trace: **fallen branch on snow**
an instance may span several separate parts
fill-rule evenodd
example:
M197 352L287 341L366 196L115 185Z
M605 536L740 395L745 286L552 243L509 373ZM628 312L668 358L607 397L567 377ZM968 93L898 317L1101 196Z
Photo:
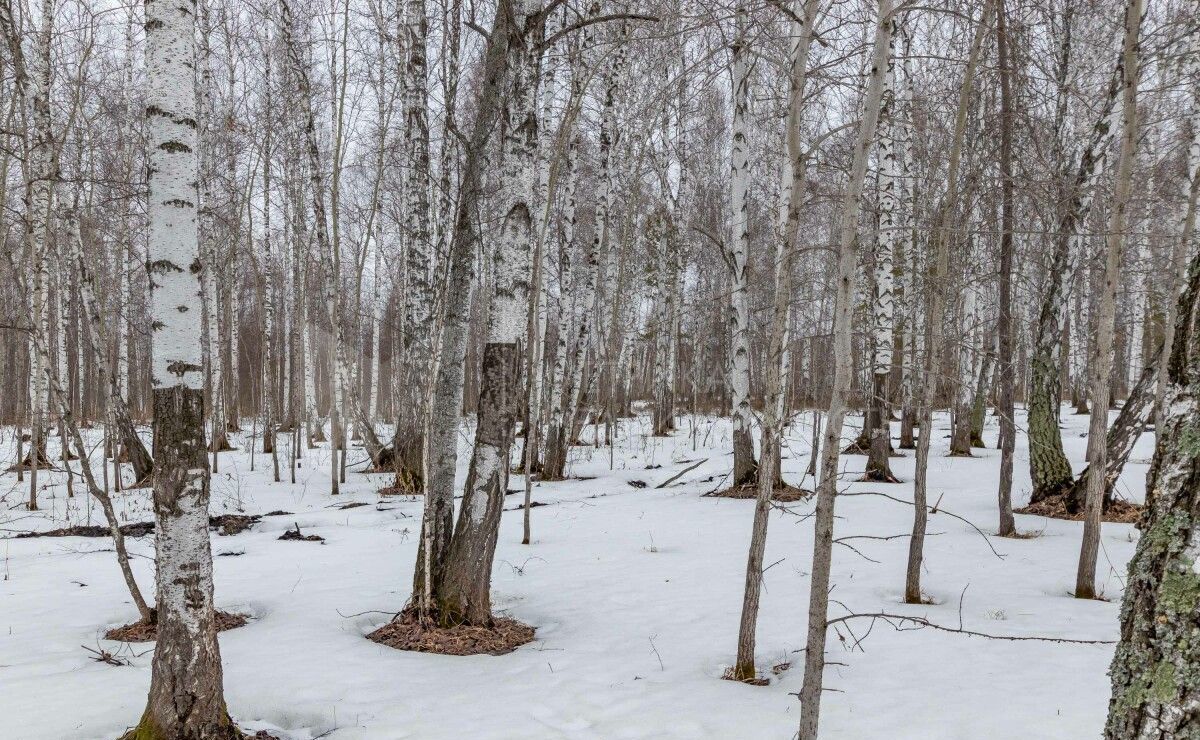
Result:
M940 625L925 618L884 612L854 613L831 619L826 622L827 627L840 623L848 622L853 619L871 619L873 628L875 622L881 620L898 631L906 631L926 627L945 632L1002 641L1029 641L1074 644L1108 645L1115 644L1116 640L1092 640L1072 638L1060 638L1031 635L998 635L971 630ZM917 625L914 627L904 627L905 622ZM865 638L856 639L854 647L863 640Z

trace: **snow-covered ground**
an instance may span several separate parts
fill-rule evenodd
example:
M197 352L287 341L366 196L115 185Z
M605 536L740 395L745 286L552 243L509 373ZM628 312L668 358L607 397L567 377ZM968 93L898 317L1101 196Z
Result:
M271 483L270 456L245 454L246 437L237 435L213 482L213 512L287 510L295 515L266 517L248 533L213 539L218 607L254 615L251 624L220 635L229 711L246 728L268 728L285 738L479 739L790 738L796 731L811 552L811 502L790 504L772 514L758 643L759 669L793 663L765 688L719 680L734 655L753 502L700 496L720 485L732 462L729 421L683 417L681 430L669 439L647 438L648 420L633 421L619 439L611 470L608 449L574 448L569 482L534 484L533 545L521 546L521 511L504 513L492 584L496 608L537 627L536 641L505 656L451 657L395 651L363 638L408 600L422 502L378 496L389 476L352 473L337 499L329 495L328 450L307 451L296 485ZM1106 713L1111 646L986 640L927 629L896 632L880 622L857 648L849 629L830 634L822 738L871 739L1097 738ZM0 739L23 740L114 739L141 715L149 681L152 646L105 642L103 631L136 618L107 539L39 538L0 541ZM1104 524L1099 578L1109 602L1071 599L1081 524L1018 515L1018 528L1040 535L1023 541L982 536L962 521L937 513L930 518L923 583L933 606L901 605L907 538L850 540L835 551L832 617L851 611L917 614L944 625L997 634L1111 640L1117 637L1122 579L1138 533L1129 525ZM947 417L938 416L929 497L991 535L996 528L996 419L988 417L987 448L972 458L945 458ZM0 536L102 519L86 497L66 498L60 472L41 493L42 513L24 511L27 485L0 474ZM840 497L835 535L904 536L911 528L912 507L877 496ZM912 455L892 460L902 485L852 483L865 458L844 456L846 492L880 491L911 501ZM808 461L811 416L805 413L791 429L783 473L797 483ZM1120 481L1120 493L1140 502L1153 441L1147 433ZM1065 447L1078 471L1085 453L1087 418L1063 409ZM152 538L131 539L137 576L148 596L153 595ZM128 521L150 520L147 489L121 495L117 508ZM1015 499L1023 506L1029 491L1027 442L1018 436ZM276 540L294 524L326 538L324 544ZM117 667L95 661L84 646L118 652L133 665ZM708 461L661 491L653 487L701 458ZM861 639L871 626L862 619L846 625Z

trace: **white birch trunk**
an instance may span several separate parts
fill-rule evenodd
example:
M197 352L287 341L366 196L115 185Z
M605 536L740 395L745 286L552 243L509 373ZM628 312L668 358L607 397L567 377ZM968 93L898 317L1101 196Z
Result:
M32 288L30 317L33 325L44 337L49 337L49 235L54 183L56 178L50 108L51 52L55 6L54 0L41 0L42 21L31 60L29 85L31 117L27 140L28 161L25 170L28 211L26 217L26 244ZM31 368L30 418L31 444L29 456L30 478L29 510L37 510L38 468L50 464L45 452L48 430L48 355L39 354L31 343L29 352Z
M492 251L493 280L482 366L476 435L461 507L447 559L440 619L486 626L491 624L490 590L491 570L510 464L509 458L514 434L519 347L525 337L533 252L538 119L536 112L540 55L540 29L526 29L526 19L538 9L535 0L515 0L510 18L498 17L491 35L505 34L507 62L501 115L505 118L500 196L502 218Z
M728 257L731 274L729 323L731 340L728 372L733 428L734 471L731 480L732 488L753 483L757 475L752 432L754 417L750 402L750 358L749 335L750 310L748 289L749 219L747 196L749 185L749 150L748 131L749 85L746 8L740 5L738 12L738 35L732 48L732 101L733 109L731 163L730 219L732 235Z
M213 454L213 468L217 466L219 453L225 445L224 397L225 383L220 347L220 300L217 251L212 213L213 197L211 191L214 164L210 144L213 115L211 98L213 84L211 70L210 30L206 3L199 6L199 38L201 47L197 62L199 66L198 155L200 208L199 235L200 263L203 267L200 298L204 329L200 341L204 365L209 387L210 450Z
M428 411L428 395L424 392L434 357L434 306L433 267L436 255L433 230L430 222L431 208L429 188L432 181L428 121L428 82L427 61L428 27L425 0L406 0L406 30L408 49L404 72L405 167L403 192L406 209L404 231L404 283L407 287L403 304L402 396L394 439L394 452L397 488L413 492L424 491L424 424Z
M864 429L870 439L865 477L868 481L897 482L891 472L888 459L891 449L888 394L893 360L894 322L894 261L898 238L905 227L901 222L903 166L896 139L898 127L896 121L900 101L897 92L897 61L894 56L897 30L893 21L882 96L877 151L879 165L878 188L878 226L873 258L872 340L872 368L871 391Z
M209 472L205 461L203 425L203 369L200 348L201 324L199 306L202 268L197 219L197 120L194 57L195 15L186 7L159 0L148 0L146 7L146 56L149 84L147 103L149 158L149 246L154 344L153 361L155 453L154 502L156 529L157 640L147 709L131 737L169 737L184 740L237 737L223 699L221 663L214 622L212 560L208 531Z
M1142 532L1128 570L1121 613L1121 636L1110 669L1112 691L1105 734L1106 740L1185 740L1200 734L1200 722L1194 709L1200 701L1194 673L1198 629L1197 595L1200 591L1197 563L1200 558L1200 515L1196 505L1195 486L1198 459L1195 447L1196 420L1200 412L1198 303L1200 296L1200 257L1192 256L1178 300L1171 300L1170 316L1177 319L1177 337L1168 330L1160 367L1156 448L1146 487L1146 508L1139 526ZM1188 183L1176 255L1186 255L1194 238L1197 198L1200 193L1200 91L1193 90L1192 127L1187 153ZM1200 66L1200 31L1193 30L1182 68L1184 80L1193 79ZM1192 0L1187 5L1191 18L1200 17L1200 2Z
M577 390L581 382L589 312L582 307L591 306L596 276L591 264L585 264L586 275L580 288L576 288L574 276L575 268L570 258L576 247L577 235L578 137L573 136L567 146L565 157L566 178L564 207L562 217L563 238L559 245L558 277L559 287L557 344L550 393L550 417L546 439L546 452L543 467L543 478L560 479L565 473L567 452L572 441L572 420L577 401ZM572 100L580 90L577 77L580 71L572 66Z
M807 59L820 4L819 0L795 0L792 4L793 19L789 25L791 44L787 113L784 133L785 151L780 174L778 210L775 225L776 244L773 306L768 342L762 452L751 541L748 554L736 663L730 677L744 682L756 678L754 654L771 494L781 479L781 471L777 469L782 442L788 372L789 309L792 298L792 260L795 255L806 183L807 163L801 140L802 109L807 78Z
M950 449L950 455L971 456L970 435L971 415L975 394L975 381L982 352L982 334L979 289L971 275L966 275L967 283L964 287L959 327L958 376L955 386L954 425ZM968 254L973 247L974 239L968 238Z

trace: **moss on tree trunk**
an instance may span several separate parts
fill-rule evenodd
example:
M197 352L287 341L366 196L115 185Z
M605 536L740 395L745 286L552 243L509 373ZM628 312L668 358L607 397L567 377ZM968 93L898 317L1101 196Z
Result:
M1200 604L1200 317L1197 312L1200 289L1200 256L1191 261L1187 282L1178 300L1176 339L1167 368L1163 418L1159 426L1155 454L1148 478L1146 510L1136 551L1130 562L1121 613L1121 637L1110 668L1112 690L1105 736L1108 740L1190 740L1200 737Z

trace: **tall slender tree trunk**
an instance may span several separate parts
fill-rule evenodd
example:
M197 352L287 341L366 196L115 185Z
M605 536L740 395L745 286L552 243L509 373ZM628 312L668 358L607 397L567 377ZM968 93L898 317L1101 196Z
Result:
M423 473L425 442L422 435L427 395L422 392L432 358L434 296L432 266L434 254L433 233L429 221L430 148L427 115L427 60L428 26L425 0L406 0L406 32L408 43L405 71L404 115L405 125L404 152L406 164L403 182L405 203L407 208L405 225L407 290L404 300L405 319L403 369L406 379L393 445L397 489L413 492L424 491Z
M559 248L558 272L559 280L558 332L550 395L550 411L544 445L545 450L542 471L544 480L559 480L565 475L567 452L571 443L570 412L574 405L577 383L581 382L584 349L586 345L588 311L578 309L591 303L589 285L594 288L594 272L584 282L584 297L577 297L571 255L577 242L576 217L576 190L578 182L578 135L571 137L565 154L566 170L565 203L561 219L563 232ZM578 79L579 72L573 62L572 67L572 100L576 99L575 92L583 92ZM575 340L568 342L568 335L575 332Z
M1169 295L1173 298L1178 291L1178 286L1186 276L1184 272L1195 237L1198 205L1200 205L1200 91L1193 90L1192 110L1190 114L1191 134L1187 150L1187 189L1184 206L1179 217L1180 227L1172 246L1172 261L1171 290ZM1168 379L1168 363L1173 350L1178 313L1178 301L1169 300L1161 352L1157 360L1158 370L1153 412L1156 419L1162 419L1165 411L1164 396ZM1192 32L1190 52L1185 55L1181 66L1183 79L1194 78L1200 71L1200 33ZM1197 0L1192 0L1192 7L1200 11Z
M800 141L804 95L807 79L807 59L817 15L820 8L820 0L793 0L791 7L793 18L790 24L791 54L789 76L788 110L784 133L786 152L780 177L780 200L777 224L773 304L767 354L767 378L763 425L763 441L754 519L748 556L736 662L730 677L743 682L756 677L754 653L766 541L770 510L770 498L780 474L778 468L784 423L786 362L789 310L792 297L792 263L799 235L801 208L804 198L807 160Z
M425 620L441 620L446 569L453 533L454 490L459 419L462 404L470 301L476 252L479 242L476 215L482 192L482 172L491 135L501 110L502 90L508 80L508 33L492 31L482 65L482 83L467 141L463 141L462 181L448 237L448 266L444 299L441 303L439 342L434 355L436 359L427 393L429 397L425 436L423 476L426 484L421 535L414 571L412 608Z
M49 337L49 233L55 182L57 178L50 108L51 54L54 26L55 0L42 0L40 9L42 15L26 86L31 112L26 144L29 160L24 167L27 204L25 223L25 241L32 284L31 319L33 330ZM48 379L50 354L42 355L30 343L30 417L31 445L27 461L30 472L28 506L29 511L38 510L38 468L50 466L46 448L49 431L48 402Z
M1137 131L1137 99L1139 68L1139 34L1145 10L1145 0L1128 0L1125 10L1123 51L1120 63L1122 136L1113 196L1110 206L1103 282L1096 322L1095 346L1091 362L1091 384L1092 414L1089 427L1088 464L1092 471L1105 471L1107 454L1106 435L1113 354L1117 286L1125 240L1126 213L1130 197ZM1096 474L1088 477L1083 536L1077 574L1075 597L1089 599L1095 597L1095 575L1100 539L1102 504L1106 486L1104 475Z
M536 109L543 16L532 0L515 0L510 7L511 13L498 12L491 36L506 36L505 50L507 58L499 116L504 122L502 189L500 194L502 219L496 236L493 256L494 276L482 362L475 442L461 507L444 568L444 579L439 597L439 619L444 624L490 625L492 620L490 594L492 564L509 470L509 459L516 423L519 364L530 285L530 257L533 245L533 213L538 125Z
M852 372L852 322L855 300L857 269L857 235L862 207L862 195L869 149L874 137L880 111L889 50L895 22L893 0L878 0L868 86L865 93L853 161L842 205L837 258L837 286L833 328L834 372L828 418L826 422L814 522L814 544L810 586L803 684L800 693L801 712L798 740L817 740L819 719L825 660L835 501L837 491L840 442Z
M896 119L900 102L897 92L897 62L894 51L897 33L895 29L890 39L877 139L877 157L879 161L878 196L879 223L873 258L874 290L872 305L872 384L865 427L868 437L868 455L864 480L883 482L899 482L891 471L888 458L892 451L889 415L889 390L893 361L894 337L894 259L898 238L907 229L901 222L901 179L905 176L902 155L898 151Z
M209 38L211 34L207 3L197 5L199 26L198 35L200 46L197 62L199 67L198 118L199 194L203 207L199 212L200 263L205 271L202 276L200 300L204 326L201 343L208 389L207 404L210 428L209 448L212 454L212 471L218 471L220 452L228 447L225 413L226 379L221 340L221 298L216 222L212 184L215 173L215 165L211 129L216 116L212 102L212 64Z
M749 184L749 148L747 119L750 99L746 41L748 31L745 5L738 5L738 34L732 48L733 123L732 128L730 220L732 236L728 257L731 275L729 325L731 338L728 372L733 422L733 471L731 487L754 484L757 474L753 437L753 413L750 403L750 356L749 333L750 311L748 286L749 230L748 192Z
M999 165L1001 177L1001 234L1000 238L997 340L997 356L999 435L998 445L1001 453L998 489L999 535L1007 537L1016 535L1015 520L1012 509L1012 491L1016 434L1014 393L1015 389L1013 358L1014 333L1012 307L1015 213L1013 158L1014 111L1013 106L1014 55L1011 50L1008 34L1006 0L998 0L996 33L998 61L1000 70L1000 103L1001 109Z
M555 437L547 436L547 450L544 474L549 480L564 477L567 453L575 438L577 422L585 388L587 349L592 336L597 334L594 307L597 303L601 256L609 237L609 202L612 195L613 149L614 129L616 125L616 105L624 58L622 49L618 49L612 64L605 69L605 88L598 140L598 167L595 189L595 209L593 239L587 243L584 255L584 281L578 296L579 310L563 394L564 412ZM585 91L585 71L581 58L583 51L577 49L572 57L572 96L581 98ZM577 239L574 186L568 194L567 215L571 238ZM572 149L577 152L581 138L577 135L572 140ZM572 184L577 180L576 176L571 178Z
M1065 167L1061 176L1063 183L1053 251L1048 270L1048 283L1041 302L1030 363L1030 397L1028 403L1028 431L1030 450L1030 468L1033 485L1031 501L1036 502L1068 491L1073 479L1071 469L1063 451L1058 423L1061 400L1060 362L1062 351L1062 329L1060 323L1063 310L1065 282L1071 247L1078 229L1088 213L1115 128L1113 114L1121 79L1115 74L1111 79L1089 141L1081 153L1073 175ZM1069 4L1064 19L1064 31L1059 64L1060 110L1058 114L1059 140L1065 138L1063 118L1065 114L1067 77L1069 68L1071 8Z
M276 435L279 416L277 401L278 375L276 337L275 264L273 238L271 231L271 163L273 151L270 116L273 110L272 101L272 88L271 47L265 50L264 93L264 112L267 124L264 130L262 173L264 231L263 236L262 278L263 282L263 363L265 367L265 391L263 395L265 414L263 437L263 450L270 453L272 457L273 478L276 483L281 481Z
M669 121L663 121L663 140L672 142L664 158L662 179L664 190L664 203L659 211L660 228L657 237L656 262L656 275L658 283L658 304L654 351L655 361L653 382L654 408L652 423L654 436L665 436L675 429L675 385L680 303L681 260L680 237L677 220L678 203L682 188L683 157L679 156L678 171L672 169L670 159L674 156L669 150L682 148L685 134L680 124L672 136ZM679 75L681 86L687 83L682 68Z
M895 110L899 124L897 128L900 140L897 148L902 176L899 182L901 205L901 227L898 232L896 259L903 267L904 330L902 345L901 369L903 377L903 396L898 445L899 449L915 449L914 433L916 420L915 402L919 375L917 366L918 350L921 334L918 330L918 319L920 314L919 275L919 248L915 236L916 192L911 171L914 160L914 130L912 118L912 88L909 67L910 34L898 23L897 31L904 43L900 77L896 89L900 93Z
M196 305L202 271L197 232L197 138L194 54L195 14L188 7L157 0L146 0L146 56L148 80L150 272L152 277L152 313L154 324L154 504L156 532L157 637L147 707L137 727L125 736L131 740L216 740L243 737L228 716L223 694L221 661L214 622L212 560L208 530L209 474L205 452L203 373L198 343L202 329Z
M1146 487L1146 506L1137 548L1129 565L1121 612L1121 634L1110 669L1112 690L1105 733L1106 740L1182 740L1200 735L1200 718L1194 710L1200 695L1194 668L1200 657L1200 609L1200 577L1196 570L1196 550L1200 537L1200 506L1195 481L1200 478L1200 460L1196 447L1196 423L1200 402L1200 256L1194 256L1176 304L1175 338L1162 383L1163 401L1157 425L1156 448ZM1194 127L1188 154L1188 171L1193 201L1200 176L1200 135ZM1193 30L1183 79L1190 79L1200 66L1200 32ZM1195 94L1192 120L1200 123L1200 94ZM1192 19L1200 15L1200 2L1193 0L1188 4ZM1193 238L1194 221L1181 237L1185 244Z
M987 0L975 29L960 91L947 169L947 190L940 208L935 232L931 267L928 274L927 291L928 310L924 330L924 353L919 406L920 433L917 444L914 479L914 520L907 562L904 599L906 603L915 604L923 603L921 588L921 569L928 514L927 497L928 462L933 433L933 407L943 339L943 325L946 302L950 242L959 210L959 172L968 116L973 94L975 77L981 55L983 42L995 9L994 0Z

